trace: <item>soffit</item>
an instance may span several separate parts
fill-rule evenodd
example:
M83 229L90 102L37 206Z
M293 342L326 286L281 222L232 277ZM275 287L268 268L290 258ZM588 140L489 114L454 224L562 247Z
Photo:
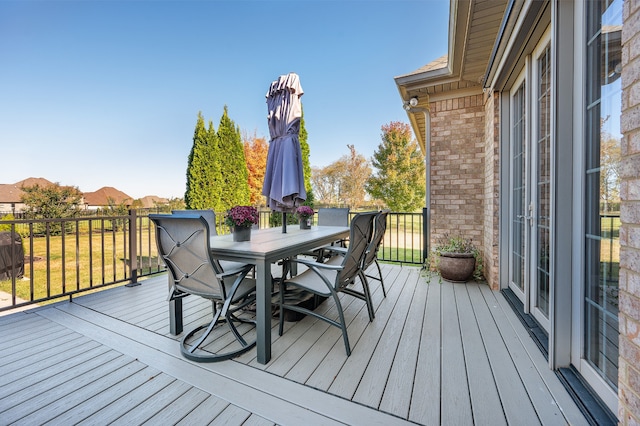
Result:
M430 100L449 98L465 95L471 92L480 93L483 86L483 79L501 24L508 0L451 0L450 5L448 54L410 73L394 77L403 103L417 96L419 101L418 107L428 108ZM424 153L424 136L425 126L423 114L408 113L412 128Z

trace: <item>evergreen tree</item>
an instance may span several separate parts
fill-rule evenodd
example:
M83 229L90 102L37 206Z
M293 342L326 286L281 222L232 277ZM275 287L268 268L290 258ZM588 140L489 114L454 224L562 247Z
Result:
M210 208L217 212L225 210L222 200L222 195L225 190L223 186L223 176L224 160L220 153L220 141L213 125L213 123L210 119L207 131L208 146L210 147L210 169L209 194L210 204L205 208Z
M304 114L303 110L300 122L299 140L302 154L302 160L304 176L304 183L307 196L304 204L306 205L313 206L315 201L311 181L310 151L310 148L308 142L308 134L305 127Z
M372 166L377 170L376 174L367 180L366 190L372 197L384 201L391 210L399 212L405 211L410 212L414 211L424 204L425 190L425 165L417 143L412 137L411 129L408 124L399 122L391 122L390 124L382 126L382 142L374 153L372 160Z
M214 207L213 192L217 164L213 161L215 145L215 140L212 140L211 133L216 134L212 130L212 123L209 132L205 129L204 119L201 112L199 112L193 138L193 144L188 158L186 190L185 193L185 204L187 209L205 209Z
M220 163L220 172L221 180L217 181L220 189L222 190L220 196L220 203L216 207L216 211L224 211L236 205L247 205L250 200L250 194L248 182L248 170L245 158L244 151L240 129L235 124L229 117L226 105L217 131L218 147L216 153L216 157Z

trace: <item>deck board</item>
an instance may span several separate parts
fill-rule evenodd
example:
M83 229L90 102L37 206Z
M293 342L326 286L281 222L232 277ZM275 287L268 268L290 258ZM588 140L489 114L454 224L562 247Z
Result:
M454 284L429 278L417 268L383 264L382 270L388 297L384 298L378 281L371 281L376 318L370 323L364 302L341 293L353 353L347 358L339 329L309 316L298 322L285 322L285 334L279 337L277 316L272 319L272 361L266 365L257 364L255 350L224 363L196 364L181 357L177 336L169 335L166 276L151 277L135 287L116 287L49 306L0 317L0 333L7 332L0 345L0 422L78 424L245 424L249 425L298 424L457 424L582 424L586 421L500 294L480 283ZM211 302L191 296L184 299L185 331L208 320L211 315ZM222 334L208 344L208 348L223 346L228 339ZM318 309L335 315L332 299L321 304Z
M424 305L419 303L411 303L406 321L402 328L400 341L393 353L392 366L384 390L379 407L383 411L388 412L403 418L408 418L414 379L416 372L420 341L419 337L423 326L424 312ZM426 298L428 285L416 285L412 299L422 300Z
M441 368L442 359L441 350L441 285L431 282L427 287L424 303L424 317L422 329L419 340L420 344L416 364L416 371L413 390L408 419L418 423L430 425L440 425L440 410Z
M475 307L477 316L481 325L481 332L485 340L489 361L493 367L494 377L501 399L507 421L512 424L517 421L523 424L529 424L533 425L540 424L540 420L528 395L528 390L526 384L527 379L531 380L533 376L521 377L529 372L518 369L517 360L522 355L515 352L510 354L503 342L507 342L512 336L501 334L495 326L490 327L489 322L492 318L486 303L478 303Z
M464 353L468 375L469 387L474 421L480 424L488 424L497 426L503 424L507 424L498 392L495 383L491 366L487 357L486 344L494 344L483 340L473 306L470 299L467 286L454 286L460 322L461 336L464 343Z
M403 288L401 295L394 307L380 338L371 356L361 379L357 383L357 389L351 400L373 407L378 408L386 389L386 385L388 381L388 375L383 373L387 373L392 369L388 368L393 364L398 346L406 324L409 311L406 307L410 306L415 292L415 285L406 284ZM404 395L404 399L410 397L410 393Z
M442 285L441 296L441 313L442 317L441 330L441 343L442 347L441 370L441 423L446 424L456 425L473 423L468 381L458 316L459 312L457 306L453 285Z

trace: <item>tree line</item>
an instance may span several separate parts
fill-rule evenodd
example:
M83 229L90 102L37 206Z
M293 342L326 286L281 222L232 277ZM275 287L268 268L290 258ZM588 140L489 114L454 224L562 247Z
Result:
M347 206L355 210L363 206L384 206L396 211L414 211L423 205L425 194L425 166L421 153L408 124L399 122L392 122L382 126L381 141L371 160L367 160L352 144L345 144L350 152L324 168L310 168L309 158L310 150L303 112L299 138L301 147L307 196L306 205L314 206L314 204ZM185 194L185 203L188 209L212 208L216 211L225 211L235 205L249 205L260 206L266 204L262 192L269 143L263 138L242 133L228 115L226 106L216 132L211 121L206 128L202 112L198 114L187 170L187 188Z

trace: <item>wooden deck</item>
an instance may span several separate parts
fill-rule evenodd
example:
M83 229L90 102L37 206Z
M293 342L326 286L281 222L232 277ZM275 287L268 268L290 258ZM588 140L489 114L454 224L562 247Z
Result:
M330 424L517 425L588 424L501 294L482 284L454 284L429 280L415 267L383 265L387 298L373 281L376 317L370 324L363 301L343 297L353 353L347 358L338 329L309 317L287 326L283 337L278 336L274 319L272 360L265 366L255 361L255 349L234 360L211 364L196 364L181 357L177 338L168 333L167 288L165 275L154 277L133 288L119 287L53 305L0 317L0 424L133 424L326 425ZM210 303L192 296L185 300L185 330L204 322L211 312ZM317 309L332 309L330 300ZM219 345L224 335L210 345Z

